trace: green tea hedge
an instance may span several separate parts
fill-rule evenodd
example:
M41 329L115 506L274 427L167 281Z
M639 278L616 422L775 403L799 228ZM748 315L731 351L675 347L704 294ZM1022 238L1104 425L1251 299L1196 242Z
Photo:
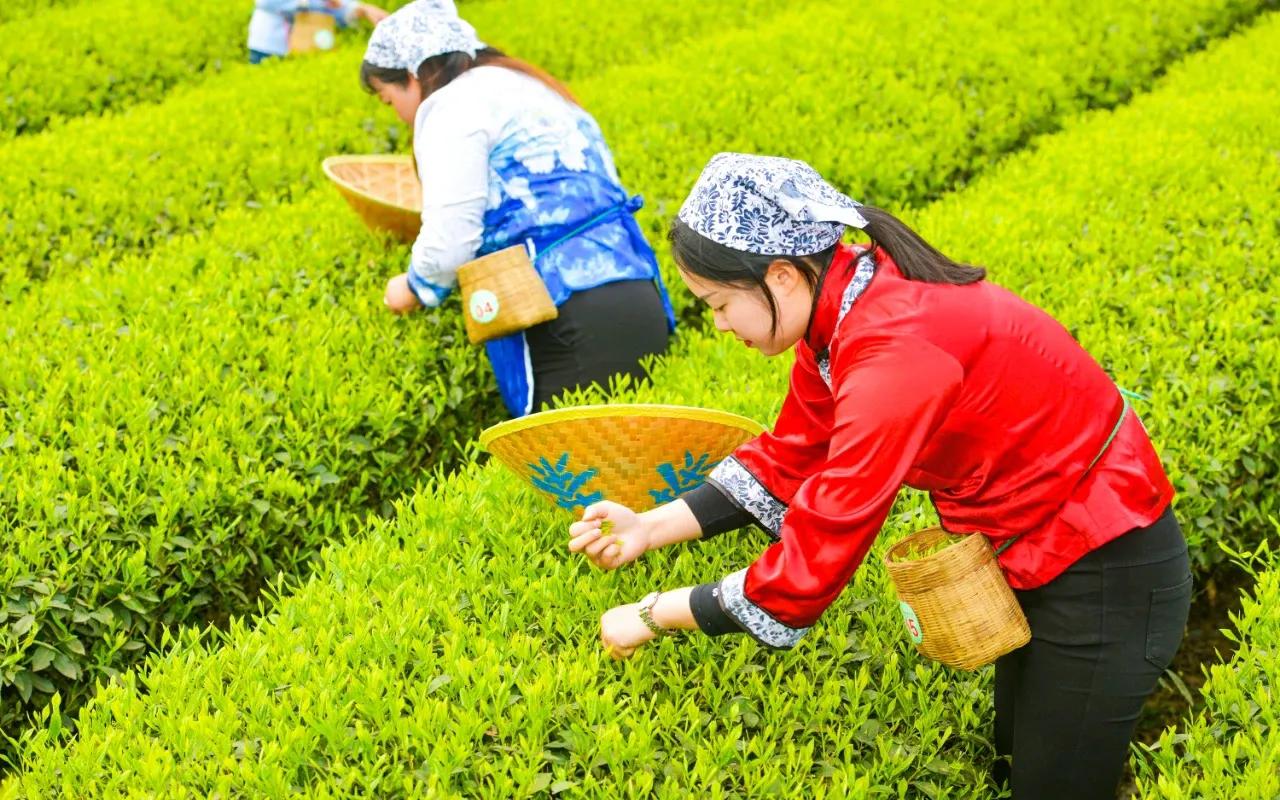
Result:
M352 234L339 200L326 194L270 213L232 212L212 235L176 241L107 275L69 276L5 312L0 335L0 520L7 544L0 556L0 724L10 733L57 689L66 708L140 657L166 626L215 620L254 609L264 579L301 573L320 548L368 514L381 512L430 468L455 463L481 425L503 418L488 368L464 335L455 306L398 321L380 306L387 257L380 241Z
M976 733L986 695L974 680L956 682L905 652L879 583L863 584L841 604L842 625L828 625L798 652L778 658L745 643L674 642L618 667L602 654L595 631L597 613L620 598L642 593L659 569L664 581L687 582L747 557L720 547L649 560L644 567L603 578L564 553L563 518L534 505L496 467L469 470L404 506L397 524L377 523L374 534L328 555L321 572L293 597L280 602L255 631L235 623L220 646L188 642L144 675L130 672L82 717L81 742L63 751L45 731L30 741L26 751L48 767L23 775L5 789L13 796L42 797L67 787L100 796L285 796L528 796L558 791L580 796L717 796L771 792L808 796L817 781L856 797L876 786L978 786L983 780L970 752L985 747ZM898 722L905 708L915 718Z
M1177 505L1198 566L1206 575L1227 557L1216 542L1247 551L1259 542L1280 510L1273 488L1280 471L1279 395L1280 345L1273 333L1280 301L1280 275L1273 266L1280 251L1280 165L1268 143L1277 130L1280 57L1255 46L1278 27L1272 14L1253 31L1176 67L1162 88L1125 108L1072 121L1064 133L1038 140L1035 153L1009 159L975 186L922 209L902 211L905 219L950 256L988 266L992 278L1046 309L1066 325L1123 386L1148 397L1134 405L1148 427L1178 490ZM761 418L771 418L774 408L757 406L761 394L780 402L787 377L780 364L760 374L748 360L741 369L770 382L767 390L723 380L711 404ZM655 375L656 395L671 403L698 381L701 355L666 361ZM1211 105L1215 111L1191 126L1180 122ZM874 193L861 199L880 204Z
M22 17L15 8L0 11L0 39L7 42L0 59L0 139L39 132L56 121L162 99L173 88L223 71L261 73L247 65L247 29L252 3L211 3L198 5L170 0L152 0L142 3L107 0L95 3L77 3ZM576 78L605 66L645 58L701 28L738 26L777 7L759 0L739 4L708 3L685 9L649 0L621 5L596 0L550 3L541 0L518 0L506 4L488 1L465 4L461 12L485 35L538 59L561 74ZM334 58L334 54L307 55L303 69L318 74L309 93L325 92L334 88L319 61ZM369 28L362 23L359 32L341 33L345 61L362 52ZM380 0L379 5L393 11L406 0ZM345 89L354 81L349 73L340 80Z
M54 120L162 98L173 85L221 71L234 60L247 58L244 47L250 5L213 3L197 5L169 0L151 0L145 3L105 0L98 2L83 2L8 21L0 27L0 38L7 43L0 56L0 140L42 131Z
M29 19L58 8L64 8L80 0L13 0L0 8L0 23L8 22L17 19Z
M788 8L741 31L715 25L711 12L740 4L707 3L707 15L654 62L574 80L574 88L602 123L628 186L650 198L646 221L656 232L710 152L725 147L795 151L861 192L899 203L917 202L963 183L999 155L1058 125L1068 113L1089 105L1113 103L1148 83L1168 62L1255 15L1262 0L1186 0L1155 14L1142 3L1095 3L1087 13L1065 0L1029 8L1011 1L974 12L933 0L907 12L888 2L861 6L819 1ZM376 152L407 147L405 130L354 85L359 49L350 48L312 61L297 60L264 70L234 69L217 79L177 92L162 105L136 107L122 115L76 121L47 136L28 137L0 148L0 193L12 200L0 209L0 224L12 241L0 254L0 297L18 298L29 284L57 271L109 269L114 257L184 231L208 229L227 208L284 203L323 180L316 164L333 152ZM620 62L615 36L653 21L624 5L611 4L577 23L613 32L601 46L570 47L550 30L513 25L505 12L493 24L495 44L521 30L529 45L509 49L555 68L555 57L574 50L573 70ZM668 7L665 28L681 37L683 6ZM814 30L842 31L829 45L810 43Z
M1262 572L1238 614L1233 615L1231 637L1239 646L1228 662L1211 666L1201 693L1206 707L1181 729L1170 729L1146 751L1149 755L1140 762L1139 797L1163 800L1190 800L1194 798L1271 798L1280 796L1280 658L1280 619L1274 611L1280 601L1280 576L1273 551L1262 563L1271 569Z

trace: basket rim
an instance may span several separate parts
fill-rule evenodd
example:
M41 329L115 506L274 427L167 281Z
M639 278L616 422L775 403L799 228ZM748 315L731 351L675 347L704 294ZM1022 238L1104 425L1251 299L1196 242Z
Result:
M936 526L918 532L901 540L884 553L882 562L900 597L905 595L934 591L938 586L952 582L958 577L993 566L1000 569L989 543L983 534L977 532L960 535L960 539L943 549L922 557L908 560L895 560L905 547L921 536L937 532L950 533Z
M892 545L885 552L882 559L887 564L915 564L932 559L945 553L960 545L969 543L970 537L983 535L976 531L955 532L938 525L918 530L900 539ZM936 535L957 537L957 541L951 543L943 549L919 558L901 559L894 557L900 554L917 540Z
M748 417L721 410L669 404L620 403L578 406L544 411L496 424L485 429L479 436L479 445L485 449L501 438L552 423L558 422L613 417L662 417L718 423L745 430L756 436L766 430L762 424Z
M374 155L338 155L326 157L321 163L323 173L342 190L358 197L364 201L387 210L412 214L418 216L420 212L408 207L391 203L354 186L334 173L332 167L340 164L359 163L412 163L412 156L399 154L388 154Z

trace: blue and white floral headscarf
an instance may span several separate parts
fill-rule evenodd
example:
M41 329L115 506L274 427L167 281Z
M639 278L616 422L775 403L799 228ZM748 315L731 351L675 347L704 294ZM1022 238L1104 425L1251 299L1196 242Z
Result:
M375 66L392 69L405 69L414 73L426 59L449 52L464 52L473 57L485 44L477 38L474 28L459 17L453 0L415 0L387 17L375 27L366 50L364 61Z
M799 160L737 153L719 153L708 162L678 213L678 218L696 232L718 243L736 250L763 255L802 256L823 251L839 242L847 225L862 229L868 224L857 209L862 205L833 188L809 165Z

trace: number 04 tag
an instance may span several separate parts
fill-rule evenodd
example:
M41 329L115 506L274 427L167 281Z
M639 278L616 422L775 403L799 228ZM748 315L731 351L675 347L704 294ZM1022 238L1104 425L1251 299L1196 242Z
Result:
M485 324L492 322L499 313L499 302L497 297L492 291L480 289L474 292L471 296L469 303L469 311L473 319L478 323Z

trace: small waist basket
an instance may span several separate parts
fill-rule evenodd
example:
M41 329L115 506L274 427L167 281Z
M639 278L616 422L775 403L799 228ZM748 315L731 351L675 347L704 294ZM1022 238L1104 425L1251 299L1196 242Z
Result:
M289 54L294 55L331 50L335 44L335 18L327 13L312 11L300 11L295 14L289 34Z
M956 537L937 527L914 533L892 547L885 556L886 567L897 591L908 634L922 655L952 667L967 670L977 669L1028 643L1031 634L1025 615L998 565L989 540L978 533Z
M558 311L546 287L534 266L524 245L514 245L466 263L458 270L458 281L462 296L464 322L470 342L477 344L508 335L556 318Z

